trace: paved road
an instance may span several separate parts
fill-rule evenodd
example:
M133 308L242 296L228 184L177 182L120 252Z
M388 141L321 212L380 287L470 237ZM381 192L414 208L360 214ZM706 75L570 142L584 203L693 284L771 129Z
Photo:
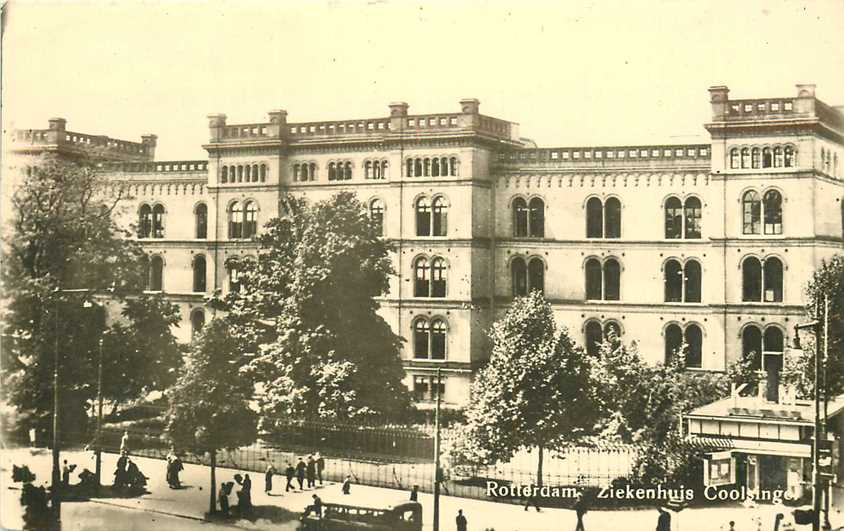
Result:
M195 520L169 518L163 515L179 515L193 519L201 519L208 508L209 469L199 465L187 465L181 477L186 488L173 491L166 486L164 463L159 460L136 458L139 468L150 478L148 487L149 493L137 498L114 498L92 502L68 503L63 504L65 529L84 529L111 531L131 531L144 529L167 530L194 529L198 525L205 529L226 529L231 527L200 523ZM458 509L463 509L469 521L469 530L538 531L574 529L576 519L573 511L562 509L545 509L540 513L524 511L522 507L485 501L443 496L441 500L441 530L454 530L454 518ZM737 507L711 507L686 510L674 515L672 531L717 531L728 528L726 523L734 519L737 531L773 530L774 507L762 506L756 509ZM263 476L250 472L253 482L253 501L259 512L267 517L253 522L242 520L233 523L241 528L294 531L296 515L310 500L313 491L283 493L283 478L276 477L273 491L268 495L263 492ZM3 507L2 522L6 527L17 528L6 508L17 506L19 491L7 489L11 463L27 463L37 475L36 483L49 480L50 454L45 450L33 455L26 449L3 452L0 499ZM586 529L590 531L652 531L656 526L657 513L655 509L625 511L590 511L585 517ZM325 502L340 501L354 505L383 506L407 499L407 492L355 485L350 496L342 496L339 484L327 484L315 490ZM94 469L91 452L65 452L62 456L82 468ZM431 529L432 496L420 493L419 500L423 504L426 530ZM110 478L116 462L116 455L107 454L104 458L104 478ZM219 469L218 480L231 480L235 470ZM833 527L844 522L840 514L833 514ZM125 519L109 518L113 514L124 515Z

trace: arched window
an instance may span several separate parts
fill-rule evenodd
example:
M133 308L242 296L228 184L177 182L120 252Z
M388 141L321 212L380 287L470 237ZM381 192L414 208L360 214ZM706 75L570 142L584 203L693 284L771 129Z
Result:
M665 329L665 363L667 364L672 362L681 350L683 343L683 332L679 325L675 324L670 324Z
M665 302L681 302L683 293L683 273L681 264L676 260L669 260L665 265L664 270Z
M539 198L534 198L530 200L529 207L529 236L540 238L544 237L544 202Z
M598 259L590 258L585 265L585 282L586 300L602 300L602 269L601 264Z
M440 196L434 199L432 206L433 214L433 236L447 236L447 226L448 204L445 198Z
M192 337L193 337L200 333L205 324L205 316L203 310L195 310L191 315L191 319Z
M260 180L261 182L265 182L267 177L267 167L265 164L261 164L260 169Z
M747 325L742 332L742 355L744 359L752 361L752 369L761 370L762 348L762 335L760 329L754 325Z
M783 302L783 264L777 257L770 257L765 260L763 270L764 268L763 288L764 286L764 302Z
M257 231L257 205L252 201L245 202L244 211L243 238L250 238L256 235Z
M248 183L249 181L250 183L251 175L251 166L247 164L246 166L245 164L244 177L244 182Z
M163 220L164 216L164 209L163 205L158 204L153 207L152 212L152 219L153 217L152 226L152 234L153 238L164 238L164 224Z
M544 279L545 263L539 258L532 258L528 265L528 289L531 291L537 290L544 293Z
M617 198L613 197L607 199L604 206L605 224L605 228L604 233L606 238L620 238L621 228L621 203Z
M778 235L782 233L783 226L782 201L782 196L777 190L768 190L763 197L764 223L764 234Z
M730 169L737 169L740 167L739 154L739 148L733 148L730 152Z
M448 176L449 174L449 161L448 157L441 157L440 162L441 176Z
M512 203L513 219L513 237L526 237L528 233L528 210L526 201L521 198L515 198Z
M302 181L306 180L306 175L304 175L307 171L304 165L294 164L293 169L293 181L295 182Z
M586 231L586 238L603 238L603 203L596 197L592 197L587 201L586 208L586 222L587 226Z
M203 202L196 206L195 212L196 238L199 239L207 239L207 207Z
M687 346L686 361L686 367L699 368L702 366L702 332L699 326L695 324L689 324L685 330L685 342Z
M761 168L761 150L758 148L753 148L751 154L751 162L752 168L757 169Z
M430 343L430 327L428 322L423 319L418 319L414 325L414 358L419 359L429 359Z
M423 161L424 167L424 176L431 176L431 160L428 158L424 158L424 163Z
M144 204L140 207L139 214L138 237L141 238L148 238L151 236L152 228L152 211L149 205Z
M745 192L742 198L743 214L743 234L760 234L761 224L761 206L758 193L752 190Z
M221 183L227 183L228 179L228 167L226 166L222 166L221 177Z
M365 179L372 179L373 177L372 161L366 161L364 165Z
M193 291L202 293L206 292L206 262L205 257L201 255L194 256L193 265Z
M431 236L431 207L430 200L426 197L423 196L418 199L416 203L416 236Z
M446 264L444 259L440 257L432 259L431 272L431 297L442 298L446 296Z
M428 297L430 293L430 266L427 258L423 257L418 257L414 264L414 275L415 279L414 286L414 297Z
M141 287L143 291L150 291L151 268L149 256L145 254L141 256L140 261L140 269L142 273L141 283L142 283Z
M150 278L149 287L150 291L163 291L163 266L164 268L163 259L159 256L154 256L150 261Z
M757 302L761 301L762 289L762 270L760 261L756 258L751 256L745 259L742 263L742 301Z
M449 160L450 164L449 165L449 175L452 176L458 176L459 174L459 160L455 157L451 157Z
M606 321L603 326L603 337L604 341L611 341L614 345L618 343L621 337L621 328L619 324L615 321Z
M252 169L252 182L258 182L259 180L259 168L258 164L253 164Z
M683 209L680 199L676 197L669 197L665 203L665 239L678 239L682 237L683 231L682 227L683 217Z
M604 277L604 300L620 300L620 266L617 260L611 258L605 261L603 273Z
M309 163L308 166L308 181L312 181L316 180L317 172L317 167L316 163Z
M701 238L701 229L702 207L700 199L696 197L688 197L684 205L685 239L697 239Z
M387 179L389 176L389 162L385 160L381 162L381 172L380 179Z
M694 303L701 302L701 298L702 292L701 288L702 278L702 270L699 262L695 260L689 260L685 263L684 272L684 301L688 303Z
M442 360L446 359L446 342L447 328L445 322L440 319L432 321L431 332L431 359L438 360Z
M431 167L432 176L436 177L440 176L440 167L439 158L433 158L432 162Z
M597 356L599 352L601 343L603 342L603 331L600 323L595 320L591 320L586 323L584 333L584 338L587 354L591 356Z
M346 162L344 168L344 172L343 179L348 180L352 179L352 166L351 162Z
M239 202L235 202L230 206L229 213L229 233L228 235L230 239L238 239L243 237L243 211L242 206Z
M422 159L418 158L416 160L415 158L414 169L414 176L420 177L424 175L423 170L423 164Z
M337 179L337 172L336 167L334 162L330 162L328 165L328 181L332 181Z
M771 149L766 147L762 151L762 168L769 168L773 166L773 158Z
M765 329L763 340L762 370L768 371L772 369L778 371L782 369L783 365L784 337L782 332L777 326L770 326Z
M243 182L243 175L244 169L242 165L238 165L237 168L237 182L239 183Z
M379 199L375 199L370 202L369 211L371 220L377 234L380 236L384 236L384 217L385 207L383 202Z
M515 297L524 296L528 294L527 273L527 267L524 260L520 257L516 257L511 262L511 272L513 296Z
M784 152L784 159L785 167L794 167L794 148L791 146L786 146Z
M413 159L407 159L406 162L406 177L410 177L414 176L413 171L413 165L414 167Z
M783 167L784 160L783 153L783 148L779 146L774 148L774 167L776 168Z
M745 169L750 167L751 160L750 159L750 148L743 148L741 151L741 168Z

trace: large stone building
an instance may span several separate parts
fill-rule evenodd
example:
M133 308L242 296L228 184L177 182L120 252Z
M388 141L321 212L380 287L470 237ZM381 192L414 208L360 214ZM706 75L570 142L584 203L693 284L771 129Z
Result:
M423 400L430 399L435 368L443 368L445 402L460 405L468 400L470 376L490 354L486 331L516 295L542 288L560 320L591 351L611 326L653 362L661 361L684 342L688 344L687 366L694 370L722 370L734 359L753 352L761 365L780 364L793 324L803 318L805 280L821 261L844 250L844 185L838 160L844 156L844 111L816 100L814 85L798 85L796 97L731 100L726 86L710 87L710 144L539 148L519 135L517 124L481 114L477 99L460 100L459 112L413 115L405 102L390 104L388 117L317 122L288 122L285 110L270 111L265 122L229 125L224 114L209 115L208 159L154 162L155 135L134 143L69 132L63 119L51 120L49 129L14 131L11 152L23 156L48 150L69 155L94 151L108 177L130 191L123 222L134 224L149 254L150 289L163 291L181 306L184 324L178 332L184 341L210 317L204 303L208 291L237 289L237 273L231 258L256 251L251 237L279 213L281 193L293 193L314 202L342 190L353 190L380 222L384 236L396 242L395 275L381 303L383 314L397 333L407 339L402 356L407 372L406 383Z

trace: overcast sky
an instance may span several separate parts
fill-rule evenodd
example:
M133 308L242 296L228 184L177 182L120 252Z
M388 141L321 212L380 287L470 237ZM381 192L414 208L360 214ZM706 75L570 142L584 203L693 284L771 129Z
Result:
M3 127L42 128L52 115L67 118L69 130L139 141L141 133L157 133L159 160L205 158L201 145L208 137L206 114L226 113L230 123L266 121L267 110L286 108L291 122L387 116L389 101L408 101L411 113L455 112L462 97L478 97L482 113L520 123L521 134L546 147L708 141L702 125L709 117L708 86L725 83L735 98L794 96L796 83L816 83L819 98L833 105L844 104L844 0L825 1L623 2L504 2L359 0L296 2L138 2L32 3L13 0L8 7L3 46Z

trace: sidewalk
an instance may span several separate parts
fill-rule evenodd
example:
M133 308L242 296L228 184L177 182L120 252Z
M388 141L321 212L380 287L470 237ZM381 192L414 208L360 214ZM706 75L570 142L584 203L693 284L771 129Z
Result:
M351 494L345 497L336 483L326 483L323 487L302 492L284 493L285 478L276 474L270 495L264 494L264 474L217 468L217 481L231 481L235 473L251 474L253 504L257 507L265 506L274 511L275 521L259 520L253 523L245 520L233 522L237 527L249 529L297 530L296 517L311 500L314 491L326 502L339 502L352 505L385 506L408 499L408 493L399 490L353 485ZM135 460L143 473L150 478L147 488L150 493L137 498L112 498L82 503L103 503L128 509L149 511L201 520L209 505L210 470L206 466L186 464L181 476L185 489L173 490L166 485L164 461L136 456ZM469 522L469 530L524 531L568 530L575 528L576 518L573 511L562 509L544 509L539 514L532 508L527 512L520 506L448 496L440 496L441 527L443 531L455 529L454 519L458 509L462 509ZM730 507L715 507L688 509L672 515L672 531L716 531L728 529L727 522L736 521L735 531L773 530L775 508L764 505L757 509ZM589 511L584 518L587 530L626 531L651 531L655 529L658 514L655 509L615 511ZM17 503L18 490L7 490L12 464L26 463L37 476L36 484L50 482L50 451L41 451L33 456L28 449L5 451L2 460L2 506L5 510L10 502ZM78 465L77 473L84 468L95 469L92 452L63 452L62 459ZM426 531L432 529L433 495L419 493ZM110 483L117 459L115 454L103 454L103 483ZM833 514L833 530L844 521L839 515ZM75 472L70 483L77 482Z

